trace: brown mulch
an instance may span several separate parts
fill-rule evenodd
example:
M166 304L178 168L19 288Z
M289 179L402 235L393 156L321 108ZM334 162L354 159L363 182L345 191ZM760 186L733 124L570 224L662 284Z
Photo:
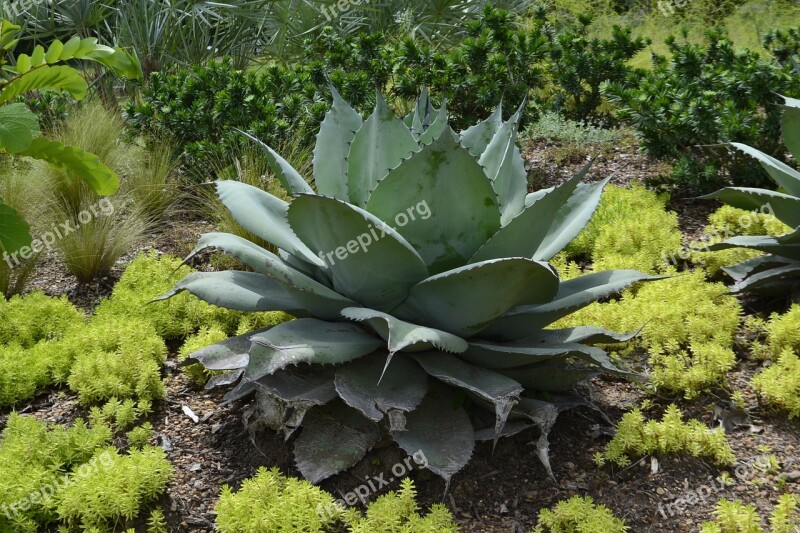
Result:
M775 454L783 469L776 473L762 472L752 466L741 466L741 477L729 468L735 483L689 505L682 513L667 506L677 498L690 496L693 490L720 485L713 481L721 470L704 459L681 456L657 458L657 472L649 457L623 469L607 466L598 469L591 458L609 442L598 430L609 425L594 411L581 408L562 414L550 435L551 462L558 482L549 482L535 452L536 430L500 441L493 454L490 443L477 444L471 463L455 477L445 501L464 532L524 533L534 526L537 512L573 495L590 496L597 502L608 506L636 532L697 531L702 522L711 518L716 500L738 498L755 505L761 516L768 516L778 499L778 485L800 494L800 466L797 459L800 448L800 422L769 412L760 405L748 383L760 364L745 360L730 377L731 389L744 392L748 412L762 431L735 430L728 439L740 464L747 465L766 454ZM151 418L158 438L153 444L164 445L177 473L162 501L172 531L211 532L215 518L214 509L223 483L236 488L261 466L280 468L286 474L298 476L290 446L277 434L250 435L242 422L242 405L220 406L222 392L199 390L176 366L174 353L165 368L167 395ZM89 312L110 290L125 264L138 250L126 257L108 278L88 287L77 287L54 257L43 258L32 287L53 295L67 294L73 302ZM624 143L601 152L588 179L593 181L614 173L613 183L623 185L635 180L657 178L665 173L663 165L649 161L635 146ZM535 189L559 184L583 166L586 154L579 154L566 161L557 146L538 143L524 150ZM406 456L394 445L372 450L356 468L323 482L321 486L339 497L363 483L366 476L390 475L391 468ZM594 379L591 384L595 402L614 423L626 411L649 396L634 385L612 379ZM185 256L199 235L213 228L204 222L179 220L152 236L142 249L153 247L162 252ZM84 412L70 392L50 392L18 410L50 422L69 423ZM719 398L708 396L688 402L681 399L650 397L654 407L647 413L658 417L673 400L689 415L713 426L712 407ZM701 230L709 209L706 203L678 197L669 205L678 212L687 239ZM445 483L424 469L412 471L422 506L442 501ZM197 424L181 411L187 405L201 420ZM376 496L399 485L397 479ZM0 429L4 426L5 416L0 415Z

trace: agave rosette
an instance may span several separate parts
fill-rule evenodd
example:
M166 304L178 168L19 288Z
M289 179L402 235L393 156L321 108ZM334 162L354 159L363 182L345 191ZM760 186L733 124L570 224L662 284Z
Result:
M486 120L458 134L449 128L445 106L433 111L425 93L407 118L397 119L380 94L373 114L366 121L333 90L333 106L322 124L313 157L316 193L302 176L269 147L262 145L291 202L236 181L217 181L218 196L242 227L278 248L278 255L239 237L221 232L204 235L190 257L210 247L228 252L253 271L200 272L187 275L165 298L185 290L212 304L242 311L284 311L298 318L272 328L230 339L196 352L187 363L201 362L208 369L227 372L212 379L210 386L237 384L227 395L229 402L257 392L249 418L291 435L299 429L294 446L297 467L313 483L355 465L383 436L390 435L407 453L424 452L429 468L447 481L469 461L476 440L493 440L537 425L541 431L538 453L549 475L547 434L560 410L575 404L568 399L534 400L533 391L561 392L600 372L623 373L596 344L619 343L632 337L595 328L545 329L561 317L643 280L653 279L638 271L622 270L595 273L562 282L548 262L582 230L594 212L606 182L580 184L589 166L561 186L528 194L526 173L516 140L521 110L504 122L500 108ZM463 405L487 407L485 419Z
M768 206L775 217L794 230L782 236L737 236L709 247L711 251L735 248L746 248L760 251L765 254L723 269L734 281L732 292L754 291L797 290L800 286L800 172L777 159L754 148L740 143L731 143L735 149L758 160L771 179L780 187L781 191L741 187L729 187L703 197L709 199L718 199L729 205L742 209L763 211ZM796 161L800 161L800 100L784 97L785 102L782 123L782 133L785 145Z

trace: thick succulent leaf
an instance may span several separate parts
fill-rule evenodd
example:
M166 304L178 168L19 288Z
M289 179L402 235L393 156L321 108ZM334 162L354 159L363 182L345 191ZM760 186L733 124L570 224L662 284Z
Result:
M14 209L6 204L0 198L0 247L2 251L10 255L14 254L24 247L30 247L32 240L30 233L30 227L26 220Z
M567 362L565 358L546 362L521 368L497 370L521 384L528 390L547 392L565 392L570 390L577 384L601 373L597 368Z
M34 113L30 111L24 103L14 103L0 107L0 150L4 150L12 154L25 150L30 146L33 139L39 132L39 126L38 119Z
M284 401L293 403L295 407L309 407L313 405L323 405L335 399L337 395L334 385L334 373L332 369L315 366L296 368L284 369L273 374L264 376L252 382L259 391L265 392Z
M768 236L738 236L729 239L723 242L713 244L707 249L714 251L735 248L744 248L751 249L773 254L795 260L800 260L800 244L782 244L777 238Z
M411 123L410 128L415 137L419 138L431 124L431 112L430 114L431 104L429 92L426 86L424 86L422 92L416 101L415 108L411 116Z
M558 406L551 403L529 398L522 398L513 413L532 421L540 428L540 436L537 443L537 454L548 475L551 480L555 481L555 479L549 459L549 433L555 423L557 418L561 411Z
M413 285L426 277L428 272L424 262L405 239L370 213L349 204L330 198L319 196L304 195L295 199L289 208L288 217L291 227L300 239L327 263L333 286L336 291L366 306L382 310L390 310L404 300Z
M499 436L502 437L510 437L536 427L535 424L520 420L508 420ZM494 426L491 426L475 431L475 438L476 442L494 441L495 437L495 430Z
M579 184L568 201L555 215L546 235L533 255L533 259L538 260L548 261L564 249L587 225L594 213L601 199L603 190L611 179L610 177L599 182L588 184ZM542 199L531 207L536 211L541 204L547 204L546 200Z
M333 371L326 368L308 366L310 367L279 371L272 375L264 376L256 381L243 381L243 385L225 397L232 397L234 392L238 395L249 392L258 392L255 404L244 414L248 425L261 424L276 431L283 432L287 439L301 427L307 412L316 406L325 405L337 397L333 382Z
M67 146L57 141L47 139L43 137L35 137L26 149L18 151L17 155L30 157L45 161L57 168L62 169L80 178L98 195L108 195L115 194L119 188L119 177L96 156L77 147Z
M608 180L593 184L579 186L580 182L589 170L590 162L576 176L551 191L529 206L520 214L503 227L477 251L470 261L477 262L502 257L526 257L538 260L548 261L559 252L581 232L592 216L601 198L602 191Z
M544 329L529 337L520 342L548 344L578 343L591 345L598 344L615 344L629 341L640 333L641 329L637 331L623 334L609 331L601 328L588 326L581 326L577 327L551 330Z
M787 245L791 245L800 244L800 226L792 232L778 237L776 239L780 244Z
M516 144L518 128L525 101L516 113L506 122L502 125L480 157L479 162L492 182L492 186L497 194L502 217L501 223L505 225L523 210L527 191L527 174L521 154Z
M341 322L329 322L311 318L303 318L279 324L265 332L251 336L250 358L245 379L253 381L287 367L302 364L341 364L364 356L376 350L383 343L379 338L368 333L357 325Z
M244 372L244 367L221 374L218 374L210 377L203 388L206 390L212 390L216 388L229 386L239 381Z
M800 197L800 173L779 160L745 144L737 143L730 143L738 150L758 160L761 165L773 180L778 185L790 194L796 197Z
M342 309L355 303L283 262L278 256L243 238L232 234L222 233L210 233L202 236L195 248L184 261L186 263L199 252L209 248L219 249L231 255L256 272L267 276L281 285L301 305L316 316L327 319L337 319Z
M168 293L154 300L154 302L166 300L185 290L210 304L229 309L248 312L275 311L283 311L296 316L306 316L308 313L303 306L284 289L280 284L261 274L241 271L225 271L221 272L198 272L187 275Z
M427 468L444 479L449 487L450 478L468 463L474 449L474 431L468 415L461 406L456 408L452 391L445 386L437 386L427 395L419 407L407 415L405 431L392 431L392 437L404 451L410 455L422 452L427 462Z
M456 353L464 352L468 347L467 341L455 335L439 330L406 322L386 313L370 309L353 307L342 310L342 316L351 320L362 321L366 323L388 343L387 347L390 354L401 351L415 352L434 349L445 352Z
M446 103L446 99L443 98L441 106L437 114L432 123L424 129L423 133L419 135L417 140L420 145L424 145L429 144L439 137L448 125L448 119Z
M763 189L738 187L729 187L708 195L700 197L704 199L718 199L731 206L747 210L761 209L765 206L769 205L777 218L794 229L800 225L800 198L785 194Z
M301 259L319 267L325 267L325 263L313 254L308 248L293 232L287 219L289 205L282 200L258 188L236 181L226 180L215 182L217 193L221 201L231 213L236 222L246 230L281 249Z
M412 356L426 372L435 378L449 385L463 389L494 405L495 411L495 445L511 410L518 401L523 390L522 386L510 378L483 368L469 364L454 356L433 352L427 352Z
M388 106L379 91L375 109L372 115L366 120L353 139L348 158L348 182L350 202L359 207L365 207L375 185L393 168L397 167L402 161L419 148L414 136L401 120L397 118Z
M485 328L494 320L519 303L542 303L551 301L558 291L558 277L549 265L522 258L508 258L495 260L469 265L433 276L414 286L411 290L408 299L392 313L405 320L417 321L460 336L471 336Z
M376 422L382 420L385 414L393 410L408 412L414 410L422 401L428 390L428 378L425 372L413 361L403 356L395 357L391 368L384 376L385 354L378 353L343 366L336 371L335 388L342 400L350 406L358 410L366 417Z
M735 283L731 288L732 293L738 293L747 290L765 290L778 288L785 290L785 286L782 282L787 280L800 278L800 262L794 261L785 266L781 266L760 271L751 275L744 279Z
M502 112L502 104L500 104L491 116L464 131L460 135L460 143L476 158L480 158L487 148L492 140L503 125Z
M723 270L732 278L736 281L742 281L748 276L769 269L791 265L793 261L783 258L769 255L767 256L759 256L729 267L723 267Z
M542 363L554 359L562 359L567 356L574 357L588 357L593 348L577 342L557 343L549 344L536 339L528 339L509 343L496 343L481 340L471 342L468 351L458 357L479 366L492 369L506 369Z
M526 196L525 203L525 208L529 207L542 198L550 193L555 190L555 187L549 187L530 193Z
M348 172L348 166L347 157L350 150L350 144L353 140L357 131L362 127L363 119L340 95L336 88L331 85L330 88L333 99L333 104L331 109L326 115L321 125L314 150L313 167L314 180L319 194L345 201L349 200L347 176Z
M796 162L800 162L800 100L788 97L784 97L785 104L784 107L784 113L782 119L782 137L787 148ZM799 193L794 195L800 196Z
M485 241L500 228L500 214L495 194L488 179L475 159L457 141L451 129L447 127L439 137L389 173L375 188L366 209L388 223L396 225L397 229L419 253L434 274L463 265Z
M315 194L312 188L298 172L282 157L277 152L257 138L250 134L241 130L237 130L260 147L266 156L268 163L286 192L291 195L304 194Z
M313 409L306 413L302 431L295 442L294 451L296 465L303 476L312 483L317 483L331 476L348 469L358 463L380 438L380 433L376 424L360 415L358 411L337 402Z
M249 361L249 350L251 346L251 337L268 329L264 328L256 331L252 331L245 334L229 338L214 344L205 347L189 355L180 365L183 366L198 363L202 364L206 369L218 371L242 369L246 367Z
M551 302L540 305L521 305L510 310L492 324L483 334L486 338L506 340L520 339L533 335L548 325L600 299L620 292L638 282L658 280L664 277L652 276L633 270L612 270L581 276L561 283L557 295Z
M18 75L12 79L0 89L0 104L10 101L18 96L34 90L54 90L68 92L74 99L79 100L85 97L88 87L87 82L79 72L71 67L60 65L52 66L44 65L34 69Z

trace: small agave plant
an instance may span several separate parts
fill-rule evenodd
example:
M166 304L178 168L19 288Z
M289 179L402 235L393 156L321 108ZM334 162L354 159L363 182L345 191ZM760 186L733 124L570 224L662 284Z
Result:
M248 412L249 420L294 435L296 465L305 477L314 483L354 466L378 442L389 435L408 454L424 452L429 469L448 481L470 460L476 441L493 441L537 425L541 432L538 453L550 477L547 435L559 412L577 402L551 393L569 391L577 383L603 371L626 376L596 344L624 342L632 337L589 327L546 329L553 322L599 299L651 277L629 270L599 272L562 282L549 261L588 224L607 182L580 184L589 166L561 186L528 194L526 173L516 140L521 110L503 122L502 111L459 134L449 127L445 106L433 111L425 93L405 121L396 117L380 94L373 114L366 121L333 90L333 106L322 123L313 157L315 189L269 146L261 145L291 199L288 203L259 189L234 181L216 181L218 196L242 227L277 247L277 255L239 237L221 233L205 234L189 258L210 247L228 252L252 270L190 273L163 299L185 290L214 305L242 311L284 311L298 318L268 329L233 338L198 351L187 361L226 373L215 376L209 386L234 385L225 400L234 401L256 392L257 398ZM534 398L535 393L544 391L550 402Z
M782 236L739 236L711 246L711 251L733 248L747 248L760 251L766 254L723 269L734 281L732 292L790 290L798 299L800 286L800 172L780 161L752 147L738 143L731 143L734 148L757 159L782 192L754 188L734 187L726 188L704 197L710 199L719 199L734 207L753 210L763 210L767 205L779 220L795 230ZM784 97L785 101L782 129L784 143L796 162L800 162L800 100Z

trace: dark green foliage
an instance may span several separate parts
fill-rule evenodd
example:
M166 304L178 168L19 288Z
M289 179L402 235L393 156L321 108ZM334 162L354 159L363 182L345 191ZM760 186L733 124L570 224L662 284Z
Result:
M793 96L800 92L800 78L792 75L792 68L748 50L735 50L732 43L718 27L707 32L705 42L697 45L671 37L667 43L673 56L671 60L655 55L653 68L636 87L630 84L627 88L611 83L606 92L611 100L622 105L616 117L631 123L641 137L643 147L653 157L674 161L675 169L672 178L675 184L705 190L719 185L727 179L739 186L756 186L766 184L767 178L753 159L734 152L721 143L741 142L781 159L784 155L780 131L782 94Z
M524 27L508 12L487 6L481 18L467 23L465 39L448 49L437 48L433 43L408 37L401 40L387 33L355 33L348 36L329 28L306 43L303 59L287 68L275 65L249 72L236 70L229 59L169 75L153 73L150 86L144 90L139 103L127 105L126 112L136 131L166 140L184 153L184 165L204 170L207 162L221 160L244 145L246 140L233 129L246 130L273 148L289 143L309 146L328 106L330 81L356 109L365 114L374 105L375 85L393 97L401 110L414 100L422 87L428 87L437 102L446 97L451 126L462 130L488 116L502 99L509 109L529 97L525 120L534 119L539 108L551 109L573 119L597 122L608 120L600 88L608 80L624 87L636 81L641 74L626 63L647 45L645 39L633 39L629 29L615 28L610 39L589 39L588 34L589 18L582 17L558 33L547 21L546 9Z
M607 80L627 86L640 75L626 63L647 45L646 39L632 38L631 30L615 27L611 39L589 39L588 34L591 17L582 17L558 32L547 21L547 9L539 9L527 28L518 26L518 20L507 12L486 6L482 19L468 22L466 39L450 50L441 51L428 44L408 38L398 42L381 33L343 37L331 30L307 46L306 56L310 63L315 83L322 83L327 75L356 108L370 105L375 82L383 90L402 100L413 100L422 86L427 86L435 96L447 98L451 121L455 128L468 127L490 114L498 101L520 102L533 90L542 97L529 104L529 119L536 108L550 108L576 120L597 120L602 113L601 84Z
M530 30L518 29L512 16L507 12L486 7L482 19L467 24L467 37L458 45L447 51L436 50L434 45L409 38L397 41L382 33L343 37L332 30L325 32L321 39L309 42L305 52L316 83L322 83L327 75L342 91L343 96L362 112L369 107L374 96L374 83L397 98L409 101L415 99L421 87L426 86L438 97L446 97L453 127L465 128L490 115L499 100L516 103L522 101L530 89L541 88L545 81L548 40L541 28Z
M552 107L567 117L574 120L597 120L601 118L608 119L601 109L603 102L602 87L604 83L609 82L625 86L636 87L638 80L642 75L641 71L632 69L627 63L631 59L649 44L649 40L639 37L633 38L631 29L614 25L610 39L589 38L589 28L592 22L592 17L587 15L577 17L577 22L554 36L552 29L548 33L551 37L550 55L552 64L550 70L552 78Z
M185 165L199 169L210 161L221 160L226 153L234 152L246 145L246 139L233 129L237 128L248 131L272 146L277 146L289 142L309 143L323 117L327 107L303 68L289 69L277 66L249 72L237 70L228 59L221 62L198 66L169 75L153 73L148 88L144 89L140 103L127 105L125 111L135 130L169 142L173 146L183 151Z

